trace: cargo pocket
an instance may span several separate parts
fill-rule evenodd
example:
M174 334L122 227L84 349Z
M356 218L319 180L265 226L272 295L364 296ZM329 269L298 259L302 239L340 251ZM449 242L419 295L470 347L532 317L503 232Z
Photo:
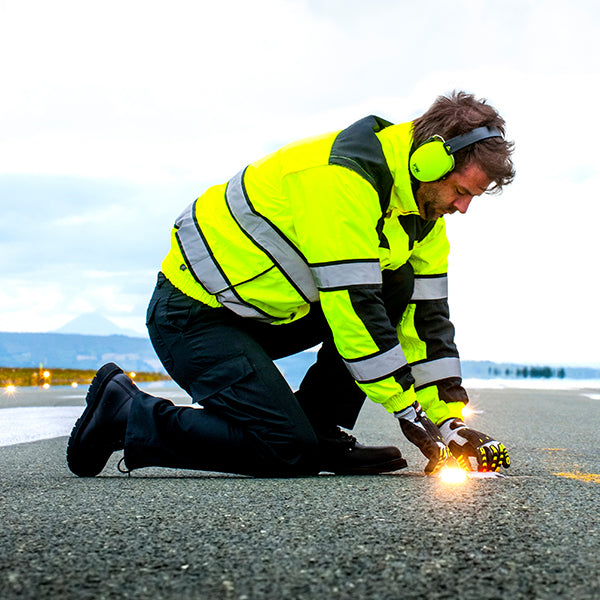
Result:
M237 383L253 374L254 370L248 358L244 355L238 355L223 361L215 365L202 373L198 377L191 385L194 401L206 406L213 405L220 405L224 402L216 399L221 393L227 390L224 396L229 397L232 393L230 388Z
M182 293L178 289L173 288L168 295L165 302L166 310L166 319L170 326L179 331L184 331L190 320L190 316L193 306L196 301Z

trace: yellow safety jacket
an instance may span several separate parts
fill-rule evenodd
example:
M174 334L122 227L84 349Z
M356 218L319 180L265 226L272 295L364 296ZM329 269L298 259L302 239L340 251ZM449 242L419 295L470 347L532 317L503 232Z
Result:
M213 307L225 306L239 315L276 325L291 322L308 314L311 303L320 302L340 355L363 392L391 412L405 408L418 399L435 423L459 414L465 400L440 397L438 382L460 380L460 366L447 309L447 257L449 248L443 218L431 223L420 219L407 166L412 137L412 123L394 125L371 115L345 129L292 143L243 169L227 183L210 188L179 215L172 231L171 249L161 267L166 277L185 294ZM390 324L381 296L382 269L396 269L409 261L415 272L414 296L397 329Z

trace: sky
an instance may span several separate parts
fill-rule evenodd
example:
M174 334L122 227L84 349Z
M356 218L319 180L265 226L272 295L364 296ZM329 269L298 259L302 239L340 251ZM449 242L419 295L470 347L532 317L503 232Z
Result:
M418 2L401 0L168 0L68 1L0 0L0 223L0 331L52 331L85 312L97 311L121 326L144 333L144 315L176 216L210 185L226 181L243 166L298 138L343 128L367 114L376 114L394 122L409 121L425 111L438 95L460 88L487 99L507 120L507 137L515 142L516 181L499 195L486 195L474 200L467 214L446 217L451 249L449 276L451 314L462 359L554 364L600 364L598 302L598 242L595 223L600 185L597 114L600 65L600 5L592 0L467 0Z

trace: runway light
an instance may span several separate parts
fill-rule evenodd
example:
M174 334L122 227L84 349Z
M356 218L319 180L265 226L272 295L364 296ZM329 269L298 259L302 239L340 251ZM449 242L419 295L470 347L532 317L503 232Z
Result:
M467 474L464 470L457 467L446 467L441 470L439 476L441 480L445 483L450 484L456 484L464 482L467 478Z
M464 420L465 419L473 415L474 413L473 409L467 406L466 406L462 409L461 413Z
M136 373L134 372L130 372L129 375L130 378L133 379L136 377Z
M464 406L462 410L461 409L461 413L463 420L467 419L467 418L482 414L484 413L484 411L479 409L475 406L467 405L469 406Z
M43 377L46 378L50 377L50 372L48 371L44 371L43 373Z
M78 383L76 382L72 382L71 385L72 388L76 388L78 387Z
M46 382L47 383L44 383L42 387L44 388L42 389L48 389L50 388L50 384Z
M16 391L16 386L12 384L10 384L6 386L5 391L6 394L13 395Z

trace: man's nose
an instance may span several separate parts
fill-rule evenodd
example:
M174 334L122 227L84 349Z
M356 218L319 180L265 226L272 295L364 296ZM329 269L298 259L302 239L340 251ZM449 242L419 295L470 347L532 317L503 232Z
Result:
M462 196L454 201L453 204L456 208L461 214L465 214L473 198L472 196Z

